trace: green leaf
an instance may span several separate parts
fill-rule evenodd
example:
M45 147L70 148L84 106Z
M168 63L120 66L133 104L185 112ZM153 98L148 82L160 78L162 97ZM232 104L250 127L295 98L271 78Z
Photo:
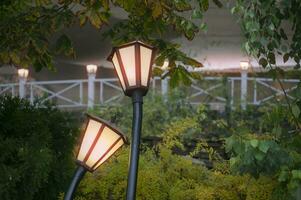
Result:
M281 170L281 171L278 177L278 181L280 182L284 182L288 180L289 176L289 174L287 170Z
M201 7L203 11L207 11L209 7L209 0L201 0L200 4L200 8Z
M208 29L207 24L205 23L201 23L199 29L206 32Z
M292 107L292 112L295 117L298 118L300 114L300 107L299 109L298 105L294 104Z
M268 54L269 63L270 62L272 64L276 64L275 54L271 52Z
M163 9L159 0L158 2L156 2L152 10L152 16L155 18L157 18L162 15L163 11Z
M267 141L260 141L259 144L259 150L263 152L263 153L267 153L270 147L270 143Z
M58 53L62 53L69 56L72 55L74 55L74 51L72 43L70 39L67 35L63 34L57 39L56 46L56 52Z
M217 7L222 8L223 6L223 4L218 0L213 0L213 1Z
M259 142L257 139L254 139L250 140L250 143L253 148L256 148L258 146Z
M236 157L232 157L231 159L230 157L230 166L233 167L237 162L237 158Z
M192 18L195 19L201 19L203 17L203 13L201 11L197 10L193 10L192 14Z
M266 67L268 63L266 59L264 58L260 58L259 62L260 66L261 64L264 69Z
M285 40L289 39L288 38L284 30L282 29L284 28L280 28L280 33L281 37Z
M290 56L287 52L286 55L285 53L283 57L283 61L285 64L288 60Z
M18 64L20 63L20 58L19 57L15 52L11 52L9 55L13 63Z
M86 23L87 19L87 16L85 14L81 14L80 16L79 14L79 22L80 26L82 26Z
M232 136L227 138L226 137L225 144L225 149L228 154L231 150L232 151L233 146L235 143L234 136Z
M292 170L292 178L296 179L300 179L301 181L301 170Z
M255 155L254 156L256 160L261 161L264 159L265 155L265 154L259 151L260 152L255 152Z

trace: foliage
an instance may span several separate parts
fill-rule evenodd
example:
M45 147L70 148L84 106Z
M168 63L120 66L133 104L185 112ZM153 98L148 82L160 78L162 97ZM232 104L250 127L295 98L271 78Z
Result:
M140 158L137 194L137 199L158 200L166 200L170 199L175 200L214 200L218 199L235 200L263 200L270 199L274 189L277 185L277 181L271 179L267 177L261 176L258 180L246 175L231 175L217 169L211 171L198 164L194 164L190 158L172 154L171 149L166 147L170 147L175 143L167 139L172 137L173 133L168 131L165 136L162 143L153 148L144 148ZM115 157L105 164L97 171L90 175L86 176L80 186L80 190L77 194L77 200L100 199L124 199L126 187L128 158L129 148L126 148ZM224 164L226 168L230 168Z
M105 25L109 26L109 30L104 34L112 39L114 45L138 39L149 43L155 46L159 51L159 55L156 61L157 66L162 66L165 59L169 59L169 74L173 77L180 83L189 84L191 77L196 77L195 74L188 72L184 65L188 65L194 67L201 67L202 64L182 52L179 44L167 42L163 39L166 34L172 31L178 34L183 35L191 41L200 30L206 30L206 25L203 19L203 14L209 9L209 0L196 0L192 1L186 0L165 0L161 1L145 0L126 1L120 0L99 0L101 1L87 0L82 1L74 0L61 0L57 1L43 0L30 0L16 1L4 0L0 6L1 15L0 20L0 63L26 67L32 66L38 71L45 67L53 70L53 59L57 54L75 55L71 40L66 33L66 28L78 24L82 26L88 22L97 29L101 29ZM110 18L112 10L116 7L119 7L127 13L127 19L122 20L111 26ZM212 1L221 8L222 5L219 0ZM161 74L163 71L157 68L155 72Z
M295 117L293 117L289 110L285 106L278 105L273 108L263 116L261 118L261 132L250 132L239 133L239 130L226 140L226 149L230 154L231 158L230 161L232 172L248 173L256 177L263 175L270 175L280 183L279 190L281 194L276 195L275 199L281 199L281 195L286 197L288 199L294 199L295 192L301 185L300 173L301 155L300 147L301 141L300 129L298 128L299 124L299 117L300 113L297 104L293 104L295 109L294 113Z
M144 110L143 114L142 135L147 136L162 135L166 125L173 121L190 117L192 118L197 112L185 97L186 97L187 93L183 90L172 90L169 94L168 99L166 99L161 95L155 93L151 93L144 98L143 109ZM94 110L91 110L91 112L115 124L126 133L131 133L132 117L132 109L130 100L127 99L120 104L116 105L105 105Z
M26 200L41 199L45 200L50 199L56 199L58 193L65 190L74 169L73 156L73 149L78 130L75 124L76 120L69 114L60 111L55 108L48 107L42 108L36 108L37 104L31 105L28 101L19 99L15 97L1 96L0 100L0 149L1 153L0 158L0 169L1 173L0 186L0 195L2 200L21 199Z
M276 59L276 55L281 55L286 63L290 57L296 62L296 67L300 69L301 50L301 44L300 40L301 34L301 25L300 14L301 2L297 0L238 0L235 7L233 7L232 12L238 15L245 38L244 47L248 54L252 55L259 59L259 63L264 67L268 66L272 68L277 66Z

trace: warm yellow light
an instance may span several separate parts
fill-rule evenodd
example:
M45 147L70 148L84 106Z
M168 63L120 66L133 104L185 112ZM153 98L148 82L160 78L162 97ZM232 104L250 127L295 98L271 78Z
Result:
M86 67L88 74L96 74L97 70L97 65L89 64L91 65L87 65Z
M108 59L110 61L113 63L122 87L126 95L131 96L131 91L138 89L142 90L146 93L148 89L152 68L151 68L153 63L154 57L154 48L142 42L138 41L133 42L129 43L113 48L112 52Z
M241 61L240 64L241 69L244 70L248 70L249 66L249 62L247 61Z
M29 71L30 70L26 69L22 68L24 69L18 69L18 76L21 78L25 78L26 79L28 77Z
M117 151L126 141L126 139L121 132L109 124L105 121L94 116L88 115L88 120L87 124L79 151L77 157L77 162L88 170L90 171L94 171Z
M163 70L167 70L169 63L170 62L166 59L163 64L161 68Z

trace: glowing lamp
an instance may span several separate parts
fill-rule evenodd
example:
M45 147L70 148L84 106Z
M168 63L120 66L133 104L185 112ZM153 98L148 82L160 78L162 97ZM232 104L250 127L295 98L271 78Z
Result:
M96 74L97 70L97 65L89 64L91 65L87 65L86 68L88 74Z
M163 64L161 68L163 70L167 70L169 63L170 62L166 59Z
M27 79L27 78L29 74L29 70L27 69L21 68L23 69L18 69L18 75L20 78Z
M127 142L125 136L117 129L111 125L107 122L101 119L94 116L88 115L88 119L79 151L77 157L77 163L85 168L89 171L93 172L95 170L114 154L115 152Z
M249 62L247 61L241 61L240 64L241 69L244 70L248 70L249 66Z
M108 56L108 61L112 62L116 71L121 85L124 92L127 96L132 96L132 92L135 90L141 90L144 96L147 93L149 85L151 75L152 67L155 55L155 51L154 47L148 45L140 41L135 41L116 47L114 47L109 57Z

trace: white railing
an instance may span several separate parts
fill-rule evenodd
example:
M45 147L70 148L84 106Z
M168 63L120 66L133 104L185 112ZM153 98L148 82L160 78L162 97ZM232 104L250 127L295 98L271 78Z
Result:
M273 79L265 78L248 78L245 80L247 84L243 90L241 77L229 77L225 78L219 77L204 77L203 80L195 82L191 85L188 97L187 97L192 104L197 104L202 103L210 105L213 109L217 109L226 105L227 103L233 106L244 104L260 105L266 103L275 103L285 99L284 94L290 99L294 99L294 93L300 80L290 79L286 79L280 80L281 84ZM39 100L41 104L48 101L53 102L59 107L66 108L84 108L88 106L88 97L94 97L94 99L90 99L92 106L119 102L123 99L124 95L120 86L117 78L104 78L102 79L96 79L93 83L94 87L93 95L88 94L88 80L71 80L49 81L29 81L24 84L23 89L19 83L4 84L0 84L0 95L9 95L18 96L20 91L24 89L25 98L29 99L32 103ZM160 77L155 77L152 81L151 88L162 93L166 93L167 85L167 81L161 81ZM246 102L242 102L242 95L245 95ZM242 93L248 91L244 94Z

